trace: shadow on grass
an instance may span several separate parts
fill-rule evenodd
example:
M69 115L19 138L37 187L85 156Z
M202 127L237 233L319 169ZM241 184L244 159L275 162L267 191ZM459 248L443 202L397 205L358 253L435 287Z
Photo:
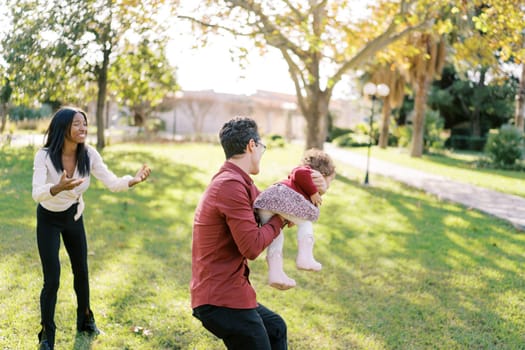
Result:
M191 238L193 214L198 200L207 184L197 179L203 170L160 155L155 157L151 152L134 151L132 152L104 155L107 164L116 174L130 173L144 162L152 168L152 174L147 182L126 193L108 194L106 189L99 185L93 186L86 197L86 217L90 222L85 224L90 234L90 267L93 275L103 276L108 269L116 268L119 272L112 281L116 286L109 286L111 298L107 303L107 313L115 317L114 321L122 325L121 331L131 337L130 342L144 342L153 348L178 349L192 341L183 325L171 326L169 332L161 328L163 323L157 325L153 320L158 318L181 319L178 309L182 308L188 313L182 318L191 319L189 304L189 283L191 275ZM133 333L128 330L137 325L151 327L155 336L148 338ZM136 166L129 168L135 162Z
M367 187L346 177L338 175L324 201L319 222L315 224L316 236L315 256L324 266L321 273L289 271L299 287L284 293L265 286L266 268L263 259L250 263L253 279L261 302L287 316L291 347L299 349L330 349L519 348L523 344L524 322L516 313L523 305L516 296L525 289L524 277L521 271L525 238L504 222L463 207L440 201L421 192L381 179ZM151 179L128 192L112 194L95 180L85 196L86 206L85 218L90 254L89 260L94 304L106 310L100 310L102 325L114 332L104 342L127 340L137 348L151 349L162 348L176 349L191 348L202 338L208 345L214 341L191 316L188 285L191 275L191 236L193 213L214 169L204 169L197 161L183 162L146 150L102 154L104 159L117 175L132 174L146 161L153 169ZM21 252L30 248L37 254L34 241L27 239L27 230L34 238L34 204L30 199L30 185L17 182L19 178L29 179L33 152L16 155L22 162L0 160L0 169L10 182L0 182L0 189L11 195L28 191L29 199L14 202L15 211L9 212L6 203L0 213L9 224L9 234L0 238L0 253L18 255L22 264L28 262ZM134 334L129 329L136 325L150 327L155 335L150 338ZM285 248L288 266L297 251L288 233Z
M445 166L457 168L467 170L474 171L486 174L493 175L510 178L511 179L525 179L525 174L523 171L494 169L493 168L481 167L478 166L478 161L469 161L447 157L446 155L434 154L428 154L424 155L424 159L430 162ZM478 158L484 155L480 153Z
M27 237L36 238L35 228L36 218L36 203L32 200L31 191L31 182L32 176L33 160L35 149L28 147L22 148L2 148L0 156L0 253L3 256L12 256L33 249L35 245L34 241Z
M347 318L338 324L342 329L346 321L371 337L381 337L388 348L422 347L443 336L450 343L443 343L443 347L456 346L474 348L517 346L523 342L523 330L505 316L505 310L511 312L515 305L507 305L498 311L498 297L507 292L517 293L525 284L524 277L517 272L525 261L522 251L515 246L523 246L524 241L509 224L457 205L438 201L434 198L401 185L401 191L392 191L383 186L365 187L338 174L336 192L345 194L334 200L327 198L324 210L329 216L321 214L320 225L330 238L329 247L316 247L316 251L322 251L322 256L337 261L330 273L334 273L340 295L335 299L327 291L317 291L327 303L335 302L334 309L354 304ZM350 195L357 194L359 202L352 202ZM503 247L514 247L514 254ZM507 268L502 265L502 261L510 262ZM399 226L396 221L404 221L406 225ZM302 284L308 284L308 280L298 280ZM345 221L345 216L353 219ZM352 203L359 209L354 210Z
M89 350L93 349L93 343L95 339L94 337L87 335L83 333L77 333L75 337L74 345L73 346L73 350Z

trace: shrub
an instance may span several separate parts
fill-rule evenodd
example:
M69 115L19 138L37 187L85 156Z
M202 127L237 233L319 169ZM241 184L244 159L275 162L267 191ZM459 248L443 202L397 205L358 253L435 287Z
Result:
M362 134L358 134L348 133L350 134L345 134L334 139L333 142L334 143L338 146L343 147L359 147L368 146L369 142L369 136L367 135Z
M353 132L351 129L347 128L342 128L334 126L331 129L328 136L328 141L332 141L337 138L343 135L345 135Z
M441 136L443 132L444 123L444 119L440 115L439 111L427 110L425 117L424 145L425 150L431 150L435 151L444 149L444 140Z
M285 146L286 142L284 138L281 135L277 134L271 134L266 138L267 146L271 148L282 148Z
M151 133L155 133L166 130L166 125L165 121L159 118L148 118L146 121L144 126L146 131Z
M394 134L397 138L398 142L398 147L408 147L412 138L412 127L408 125L401 125L403 126L399 126L395 129Z
M503 125L497 133L490 132L484 151L487 156L494 166L505 168L512 167L516 162L522 158L523 154L524 139L523 132L511 125Z

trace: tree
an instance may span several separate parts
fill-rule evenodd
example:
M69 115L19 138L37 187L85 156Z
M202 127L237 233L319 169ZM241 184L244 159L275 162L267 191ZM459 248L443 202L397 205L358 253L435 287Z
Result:
M525 111L525 63L521 63L521 74L519 82L519 86L516 101L516 108L514 122L515 120L515 125L520 131L525 131L525 123L524 119Z
M443 70L441 80L433 82L428 98L428 105L433 109L438 110L445 121L444 128L452 129L452 137L457 133L466 136L471 136L475 120L479 125L481 133L480 142L485 134L489 129L498 128L503 124L507 124L514 114L514 97L516 93L517 83L514 79L507 79L497 84L485 84L481 85L471 79L465 78L458 74L452 64L447 64ZM455 143L455 146L466 147L468 140L460 143ZM479 77L481 72L472 72ZM468 125L462 128L461 125Z
M408 73L408 79L414 90L415 100L414 108L412 140L410 154L413 157L421 157L423 153L424 143L424 138L425 116L428 91L433 80L441 74L445 61L445 43L443 38L431 32L424 32L420 33L413 33L408 40L411 46L416 49L416 53L409 58L410 63Z
M49 96L69 97L74 91L82 91L86 86L85 81L94 81L97 86L97 107L96 111L97 129L97 146L100 150L105 146L104 133L104 111L106 100L109 68L119 53L119 46L127 36L154 37L165 30L161 22L162 18L168 18L175 4L171 1L161 0L128 0L124 1L106 0L72 0L65 2L53 3L43 0L14 0L10 5L14 28L4 42L4 46L9 52L7 61L11 74L17 76L16 83L28 90L30 86L24 81L32 81L37 88L44 86ZM24 96L25 90L18 95ZM28 61L30 67L24 67Z
M379 143L379 148L386 148L388 145L390 118L392 109L402 105L405 94L405 90L406 80L404 75L396 63L390 62L385 62L374 65L370 68L371 72L370 81L376 84L386 84L389 88L389 93L386 97L382 98L383 104L381 116Z
M214 108L216 107L213 99L206 95L202 96L198 94L194 94L190 92L184 94L184 100L181 100L179 103L182 109L191 117L193 129L195 136L195 141L203 141L203 135L204 125L207 118L209 119L209 117Z
M441 7L441 0L434 1L420 0L402 0L398 2L381 1L369 8L371 18L361 18L352 15L352 10L348 1L329 1L325 0L293 1L222 0L210 1L199 18L197 9L192 9L193 14L179 16L200 24L205 31L227 32L239 37L247 37L263 51L269 46L279 50L287 64L291 78L295 87L298 105L307 123L307 132L306 147L322 148L327 132L328 107L335 86L345 74L360 67L376 53L390 44L412 32L425 28L432 24Z
M489 75L506 79L508 74L502 70L503 63L509 63L523 66L525 62L525 5L522 1L514 0L484 0L464 2L457 10L458 15L456 19L457 34L453 47L455 53L454 62L459 71L467 71L476 70L482 72L480 78L485 78ZM516 126L523 130L524 126L523 118L525 98L525 77L522 69L521 77L518 76L520 86L517 92L515 114L514 118ZM484 79L479 79L478 83L485 83ZM477 132L476 128L473 132Z
M8 103L11 97L12 92L12 88L10 82L8 78L5 78L2 86L0 89L0 111L1 115L0 128L0 134L1 134L5 131L5 127L7 122L8 107Z
M51 36L47 30L48 26L48 17L43 15L46 9L45 4L35 0L18 1L7 2L9 8L10 28L5 32L1 42L3 58L5 62L5 73L13 89L11 98L13 104L34 105L37 101L54 100L58 97L69 100L73 96L69 92L78 91L76 84L73 57L68 65L57 57L62 48L53 46L49 44Z
M158 106L169 92L174 91L178 88L175 77L175 70L170 65L162 49L166 46L164 42L152 42L146 38L137 44L133 44L128 41L123 47L123 51L116 59L110 70L110 77L109 82L111 90L114 91L117 101L123 105L128 107L133 114L135 126L143 126L145 121L149 116L154 108Z

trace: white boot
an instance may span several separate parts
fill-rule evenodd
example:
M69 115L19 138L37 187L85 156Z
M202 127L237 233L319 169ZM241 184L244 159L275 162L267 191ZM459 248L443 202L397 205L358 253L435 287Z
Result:
M292 288L296 286L296 282L292 279L287 276L283 269L283 257L282 253L284 240L284 235L281 229L281 232L267 248L267 254L266 258L268 266L268 284L276 289L285 290Z
M296 260L296 264L297 268L302 270L319 271L322 269L322 264L316 261L313 255L314 238L313 233L313 226L312 222L305 222L298 225L298 231L297 235L298 245L298 252Z

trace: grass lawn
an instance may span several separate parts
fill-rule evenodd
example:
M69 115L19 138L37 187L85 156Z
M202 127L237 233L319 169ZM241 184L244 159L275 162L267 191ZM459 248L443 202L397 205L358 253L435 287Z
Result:
M503 221L435 198L380 177L374 177L373 186L363 188L361 171L337 163L338 175L325 197L316 229L315 257L324 265L321 273L298 271L293 264L297 247L292 229L286 231L285 270L299 283L297 288L282 292L266 285L266 265L262 256L250 263L252 280L261 302L282 315L288 323L290 349L386 349L524 349L525 339L525 236ZM222 343L209 334L191 314L188 286L191 272L191 230L193 211L207 183L224 159L219 146L197 144L159 145L114 145L105 149L102 156L116 174L134 173L145 161L154 169L149 182L124 193L110 193L95 179L85 196L86 208L84 215L88 237L92 307L99 327L105 332L90 344L75 338L75 299L68 257L61 247L62 274L56 313L57 349L224 349ZM39 324L39 296L42 280L35 236L35 204L31 198L31 183L34 149L0 149L0 349L35 349ZM253 178L261 189L284 177L301 156L300 146L288 146L282 149L269 149L263 157L262 173Z
M400 148L393 148L381 149L378 147L373 147L371 151L371 157L395 163L401 165L435 174L444 176L454 180L479 186L514 195L525 197L525 171L515 171L481 168L476 168L476 162L482 154L481 153L453 152L448 152L444 155L434 154L426 154L419 158L413 158L409 156L408 150ZM366 154L368 148L362 147L360 148L346 148L350 151Z

